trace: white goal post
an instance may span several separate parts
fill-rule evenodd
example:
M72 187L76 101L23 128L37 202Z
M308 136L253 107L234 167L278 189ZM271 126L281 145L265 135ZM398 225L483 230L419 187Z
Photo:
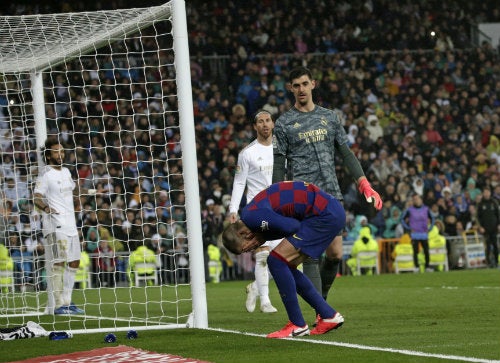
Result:
M205 280L205 268L202 235L186 12L184 0L172 0L161 6L103 11L0 17L0 218L0 243L10 252L7 258L0 253L0 327L17 326L33 320L49 331L65 330L77 333L120 331L131 329L208 328ZM99 190L97 194L80 194L76 209L82 247L89 257L87 266L81 266L72 298L74 303L84 310L84 314L53 315L45 313L49 299L46 290L47 275L50 271L41 246L40 214L33 205L33 185L43 161L40 150L48 137L57 138L65 148L65 166L71 171L78 188ZM144 245L156 253L154 278L141 282L130 259L132 253ZM10 263L1 261L10 257Z

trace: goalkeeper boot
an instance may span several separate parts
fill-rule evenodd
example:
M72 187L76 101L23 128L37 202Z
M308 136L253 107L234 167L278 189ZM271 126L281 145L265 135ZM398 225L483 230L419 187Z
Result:
M321 318L318 321L316 327L309 333L312 335L318 335L327 333L328 331L340 328L343 324L344 320L343 316L340 313L336 312L336 313L333 317L329 319L325 319Z
M267 338L279 338L296 337L305 336L310 334L310 331L307 324L305 326L301 327L297 326L291 322L289 321L282 329L271 333L267 335Z
M256 288L254 288L254 286L253 282L246 286L247 299L246 300L246 307L247 311L251 313L255 310L258 294L258 292Z

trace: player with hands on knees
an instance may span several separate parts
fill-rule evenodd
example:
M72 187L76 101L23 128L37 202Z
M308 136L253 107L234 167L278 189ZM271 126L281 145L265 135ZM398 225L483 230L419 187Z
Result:
M298 181L275 183L256 195L241 211L241 219L230 225L223 231L222 238L224 246L230 251L236 254L252 251L268 240L280 238L281 242L272 250L268 258L268 265L279 291L283 303L286 309L289 321L282 329L267 335L268 338L280 338L322 334L340 327L344 321L343 316L327 303L311 282L297 267L308 258L318 258L344 227L346 217L342 204L335 198L312 184ZM314 329L310 330L304 318L299 305L297 294L301 296L315 311L319 317Z

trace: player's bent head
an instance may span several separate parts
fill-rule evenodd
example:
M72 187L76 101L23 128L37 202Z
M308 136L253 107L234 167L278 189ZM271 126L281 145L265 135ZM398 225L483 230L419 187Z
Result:
M234 254L238 255L242 253L241 249L242 241L240 236L238 233L240 227L239 223L230 223L224 230L222 234L222 241L225 248Z

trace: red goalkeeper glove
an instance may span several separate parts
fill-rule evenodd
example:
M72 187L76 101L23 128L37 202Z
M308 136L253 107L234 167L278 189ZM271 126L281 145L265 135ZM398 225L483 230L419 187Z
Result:
M373 189L371 185L367 179L362 179L359 183L358 185L358 189L360 193L362 193L365 197L367 202L369 203L373 203L376 210L378 210L382 209L383 203L381 198L379 194Z

